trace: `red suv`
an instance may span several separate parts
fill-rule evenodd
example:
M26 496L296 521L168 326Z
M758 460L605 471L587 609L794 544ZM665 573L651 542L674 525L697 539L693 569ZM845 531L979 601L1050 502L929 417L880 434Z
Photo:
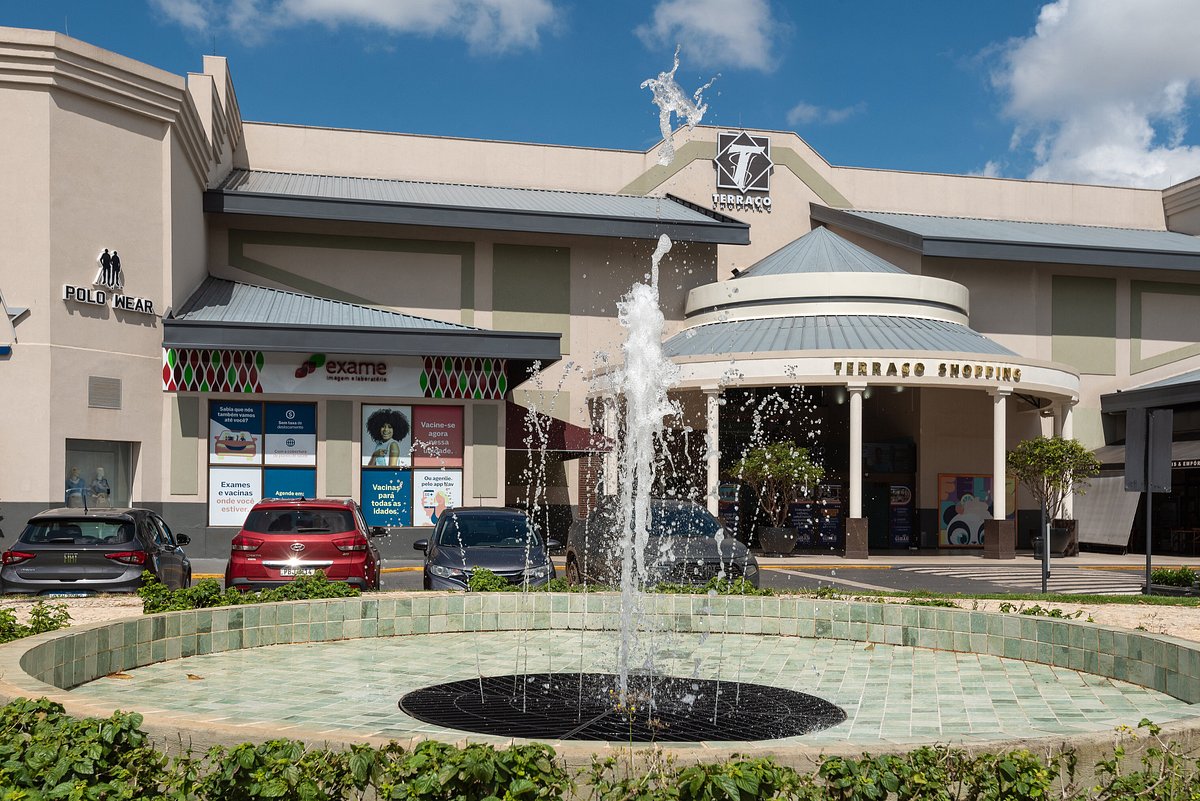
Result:
M225 573L225 586L243 590L260 589L285 584L298 576L313 575L320 568L330 580L344 581L363 590L378 589L380 585L381 559L373 538L387 533L383 528L368 528L357 504L352 500L291 500L269 499L257 503L248 514L242 528L231 544L231 552Z

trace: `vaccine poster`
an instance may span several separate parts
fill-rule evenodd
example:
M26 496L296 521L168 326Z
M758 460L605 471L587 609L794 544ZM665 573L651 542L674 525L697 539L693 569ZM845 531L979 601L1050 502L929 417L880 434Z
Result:
M309 403L281 403L267 402L265 406L265 441L264 464L269 465L316 466L316 405Z
M362 470L361 479L361 507L368 526L397 527L405 527L413 525L412 518L413 477L411 471L399 469Z
M362 405L361 455L363 468L409 467L412 463L412 406L380 406Z
M211 467L209 471L209 525L216 527L240 527L251 509L263 496L262 470L257 468L221 467Z
M413 406L412 411L412 460L415 467L463 467L463 406Z
M263 436L263 405L259 403L248 403L233 401L211 401L209 407L210 411L209 438L209 460L211 464L262 464Z
M434 526L446 509L458 507L462 504L462 494L463 478L461 470L413 470L414 526Z

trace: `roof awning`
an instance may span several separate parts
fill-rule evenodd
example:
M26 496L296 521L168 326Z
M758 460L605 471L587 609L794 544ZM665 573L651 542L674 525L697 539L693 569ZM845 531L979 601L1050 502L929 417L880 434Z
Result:
M1200 238L1173 231L938 216L855 210L834 209L815 203L810 203L810 216L814 220L932 257L1080 264L1116 267L1163 269L1200 271Z
M588 429L550 416L510 401L506 405L506 449L511 450L525 450L540 451L544 448L546 452L564 460L578 458L590 453L603 453L611 451L614 446L612 441Z
M1173 441L1171 451L1171 460L1173 469L1200 467L1200 440ZM1123 465L1125 461L1125 445L1108 445L1095 450L1094 454L1102 465L1112 466Z
M324 352L384 356L461 357L503 360L510 388L528 379L532 366L540 361L542 368L561 359L560 333L497 331L444 322L305 294L209 277L179 309L163 318L163 348L183 349L242 350L302 353Z
M1200 371L1194 371L1139 387L1107 394L1101 396L1101 411L1106 414L1120 413L1133 408L1176 408L1188 406L1200 405Z
M675 197L641 196L450 184L343 176L329 176L236 169L204 197L204 212L489 230L650 239L666 234L675 240L727 244L749 244L749 224Z

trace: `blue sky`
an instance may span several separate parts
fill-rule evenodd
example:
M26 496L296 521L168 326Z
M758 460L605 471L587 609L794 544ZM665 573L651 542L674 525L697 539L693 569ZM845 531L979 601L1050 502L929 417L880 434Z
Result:
M649 149L658 139L657 112L641 82L669 68L676 43L682 47L677 81L689 91L720 75L706 95L708 125L795 130L831 163L839 165L1161 187L1200 175L1200 139L1196 100L1200 78L1200 3L1195 0L860 0L856 2L752 0L44 0L0 0L0 24L55 30L179 74L200 69L203 53L228 56L244 119L611 148Z

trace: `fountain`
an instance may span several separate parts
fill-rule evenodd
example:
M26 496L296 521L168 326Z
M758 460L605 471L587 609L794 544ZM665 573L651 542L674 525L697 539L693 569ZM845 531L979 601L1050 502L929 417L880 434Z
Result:
M663 357L657 271L671 244L664 236L655 250L648 282L635 285L620 303L620 321L629 331L615 385L625 408L619 488L624 537L621 592L615 593L426 593L194 610L64 630L0 646L0 698L48 696L76 714L107 714L116 708L144 711L143 728L164 741L229 744L287 736L343 744L429 738L506 743L513 737L556 741L559 753L575 764L588 764L599 743L661 742L693 759L710 759L734 751L810 765L820 754L886 753L928 743L981 744L1045 738L1046 743L1105 746L1113 727L1147 717L1164 724L1164 737L1190 738L1200 731L1194 704L1200 701L1200 645L1139 632L1115 632L1067 619L1025 619L999 613L801 598L644 594L650 493L656 482L664 419L677 412L667 395L675 368ZM702 88L689 97L674 83L678 52L673 69L648 82L666 125L663 156L669 159L671 114L694 126L703 114ZM749 409L760 437L769 411L804 409L803 395L775 394ZM534 431L529 445L545 444L545 431Z

